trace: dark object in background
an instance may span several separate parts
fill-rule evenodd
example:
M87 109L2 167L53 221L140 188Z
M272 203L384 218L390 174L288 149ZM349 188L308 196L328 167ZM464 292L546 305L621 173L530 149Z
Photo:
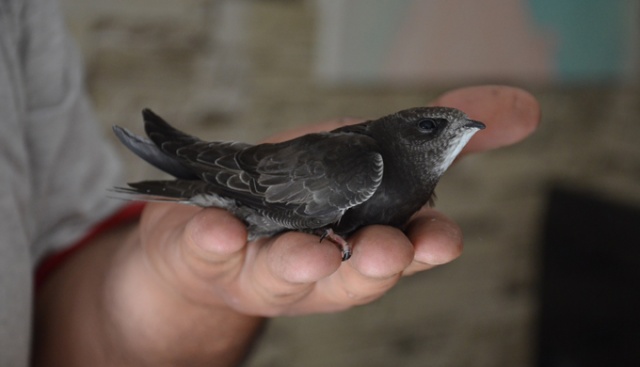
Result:
M626 204L609 201L583 192L577 192L562 188L556 188L551 191L545 226L542 260L540 323L538 337L538 367L591 367L640 366L640 209Z

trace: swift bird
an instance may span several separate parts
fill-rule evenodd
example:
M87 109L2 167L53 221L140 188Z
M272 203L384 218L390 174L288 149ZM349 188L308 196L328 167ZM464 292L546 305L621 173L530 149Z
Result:
M329 238L342 248L343 261L351 257L351 247L345 238L363 225L380 224L402 227L413 214L432 199L436 183L475 132L485 128L485 124L470 119L460 110L443 107L420 107L405 110L380 118L326 132L308 134L284 142L253 145L239 142L206 142L175 129L149 109L142 110L147 138L138 136L123 128L114 125L114 132L121 142L137 155L156 167L174 176L176 180L142 181L114 189L132 199L171 201L207 207L225 208L248 225L248 240L292 230L314 233Z

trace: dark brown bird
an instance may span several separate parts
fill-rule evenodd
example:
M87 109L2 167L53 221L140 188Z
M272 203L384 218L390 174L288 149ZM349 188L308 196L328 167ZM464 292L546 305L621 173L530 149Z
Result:
M172 201L207 207L225 208L247 223L249 240L289 230L297 230L327 236L342 247L344 261L351 256L351 248L344 238L362 226L380 224L402 227L413 214L432 199L435 187L439 179L474 133L486 125L468 118L461 110L443 107L422 107L404 110L378 119L343 127L327 132L309 134L279 143L250 144L235 142L206 142L177 130L147 108L143 112L147 140L115 125L113 130L121 142L137 155L158 168L174 176L176 180L147 181L129 183L127 188L114 189L133 199Z

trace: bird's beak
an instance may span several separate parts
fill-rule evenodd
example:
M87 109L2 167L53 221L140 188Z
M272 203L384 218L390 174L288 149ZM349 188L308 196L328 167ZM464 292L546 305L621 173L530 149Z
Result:
M480 130L487 128L485 127L487 126L483 123L479 121L473 120L468 120L468 122L463 126L469 128L474 128Z

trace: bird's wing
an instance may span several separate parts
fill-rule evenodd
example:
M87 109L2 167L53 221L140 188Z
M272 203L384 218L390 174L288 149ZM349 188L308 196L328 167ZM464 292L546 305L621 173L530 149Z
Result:
M262 144L248 147L233 154L221 154L217 148L219 143L210 145L208 149L194 149L195 147L185 147L177 150L177 155L194 166L194 170L202 172L201 177L221 190L221 194L260 209L275 207L290 209L294 208L298 215L325 217L334 217L348 209L369 199L381 183L383 171L383 158L376 150L376 141L364 135L321 133L307 135L300 138L276 144Z
M150 139L162 153L171 158L179 161L187 168L193 168L193 164L186 164L183 158L186 156L193 156L193 153L189 154L186 151L192 151L199 152L215 148L216 152L221 156L233 154L252 145L249 144L237 142L205 142L198 138L185 133L175 128L159 116L149 109L144 109L142 113L145 123L145 131ZM184 149L183 155L178 154L179 149Z
M155 167L180 179L187 180L193 180L201 178L193 169L193 165L187 164L177 156L176 150L186 147L193 149L204 149L211 144L176 129L159 116L149 109L144 109L142 112L145 123L145 130L149 138L138 136L128 130L114 125L113 130L118 139L131 151ZM240 143L218 143L217 148L221 155L232 154L251 145Z
M374 139L355 131L335 132L312 134L280 143L253 145L235 142L206 142L177 130L150 110L144 110L145 129L151 141L175 166L179 166L182 178L192 179L199 177L208 183L207 189L218 195L234 199L243 204L266 212L271 210L290 211L298 215L313 217L334 218L349 208L368 200L380 185L383 171L383 162ZM186 177L189 172L195 177ZM151 143L145 140L145 146Z
M373 139L362 135L344 134L316 134L296 141L262 157L258 154L248 160L249 165L256 164L256 170L260 175L257 183L266 187L265 197L268 202L281 202L306 203L305 213L312 215L321 213L327 210L345 210L369 199L377 189L381 182L384 168L382 157L375 149L377 145Z
M181 162L162 151L155 143L148 139L134 134L128 130L118 126L114 126L113 131L120 141L130 150L143 159L157 168L178 178L185 179L194 179L199 178L191 170L184 166Z

